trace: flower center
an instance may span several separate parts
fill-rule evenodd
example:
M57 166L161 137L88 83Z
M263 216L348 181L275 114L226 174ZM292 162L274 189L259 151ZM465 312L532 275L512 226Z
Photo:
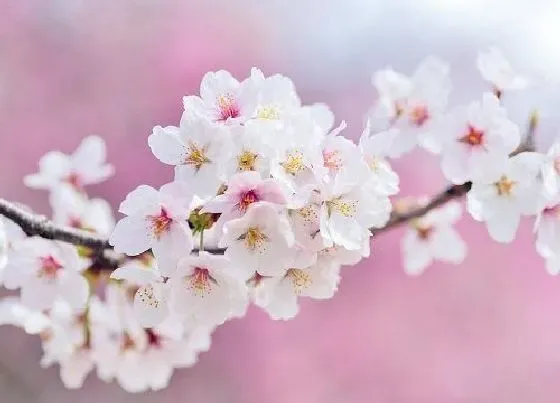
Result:
M342 159L338 151L335 150L331 151L325 151L327 150L323 151L323 156L324 166L330 170L332 172L337 172L342 168L343 164Z
M340 199L342 198L338 198L327 202L327 206L330 215L334 211L335 211L343 216L347 218L351 218L357 213L357 209L358 205L357 201L346 200Z
M294 291L297 295L301 294L303 290L307 288L313 283L312 278L306 271L299 269L291 268L287 270L285 277L290 279L293 285Z
M59 261L52 256L45 257L40 257L40 270L38 276L42 278L54 279L58 271L63 268Z
M242 154L239 154L237 158L238 164L238 171L251 171L255 170L255 165L259 155L248 150L243 150Z
M259 199L258 195L254 190L250 190L241 194L239 204L239 210L244 211L242 212L246 211L251 204L256 202L260 200Z
M313 207L312 205L307 205L297 210L297 212L304 221L309 222L315 222L318 220L318 216L317 212Z
M74 188L78 190L83 190L82 182L80 176L76 173L70 173L63 181L69 184Z
M234 98L231 94L223 94L218 97L217 101L217 105L219 112L220 116L218 120L222 121L226 121L230 118L236 118L240 116L240 109L238 104Z
M277 120L281 117L279 113L278 108L272 105L269 105L267 106L260 107L257 113L257 118L261 119L272 120Z
M260 248L267 242L268 238L265 233L264 233L257 227L250 227L247 231L242 237L245 241L247 248L254 251L256 249Z
M169 216L166 210L162 207L159 215L155 216L150 216L149 218L151 222L152 230L155 237L158 241L165 232L169 231L171 224L173 220Z
M297 151L292 153L288 154L286 161L282 163L282 166L286 172L292 175L296 175L305 169L305 166L303 160L303 156L301 152Z
M420 223L414 223L413 226L417 233L417 235L419 239L424 241L428 240L433 233L435 228L431 225L427 225Z
M499 195L501 196L510 195L513 189L516 184L516 182L511 180L507 177L503 175L498 182L494 183L495 186Z
M162 339L161 335L157 334L154 330L150 328L145 328L145 333L147 337L147 341L148 345L159 348L159 346L160 348L162 343Z
M160 304L160 300L157 297L154 292L153 286L147 285L148 286L140 287L137 291L138 297L141 302L153 308L158 308Z
M423 126L430 117L427 107L422 105L419 105L412 108L409 113L409 117L410 123L418 127L419 127Z
M207 146L202 147L192 142L188 146L188 152L187 156L185 160L185 164L193 166L197 171L201 169L202 166L210 162L211 162L207 155Z
M213 287L217 282L210 274L208 269L199 267L195 267L192 275L185 278L186 283L186 287L194 292L198 297L203 297L211 292Z
M468 131L464 136L459 139L460 142L473 146L478 146L482 144L483 143L484 135L484 131L477 129L471 125L468 126Z

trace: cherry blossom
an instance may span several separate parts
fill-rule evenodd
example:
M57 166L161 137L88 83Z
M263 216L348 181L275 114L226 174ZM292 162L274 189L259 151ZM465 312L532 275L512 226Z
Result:
M467 251L466 245L453 226L461 217L461 207L459 203L455 202L450 202L445 206L437 210L433 210L424 216L416 220L411 221L410 226L403 239L402 245L404 261L404 267L407 274L414 275L420 274L435 260L456 264L460 263L465 259Z
M484 79L490 82L495 88L499 92L506 90L516 90L525 88L528 84L525 78L516 74L512 67L503 54L499 49L493 47L479 54L477 60L477 66Z
M104 142L99 136L90 136L85 138L76 150L71 156L58 151L52 151L42 157L39 163L39 172L25 177L25 184L30 187L36 189L45 189L52 190L63 184L69 184L81 191L85 186L102 182L114 174L114 169L112 165L106 163L106 147Z
M260 202L267 202L279 206L286 205L286 199L282 190L275 179L267 179L263 180L257 172L250 171L237 174L230 178L227 189L224 193L204 204L203 212L221 213L220 222L226 222L234 218L238 218L244 215L252 204Z
M193 247L192 233L187 222L192 207L193 197L185 188L182 183L174 182L165 185L158 191L149 186L142 185L130 193L120 205L119 211L127 216L119 221L110 237L109 241L116 251L124 253L130 256L136 256L151 248L158 261L160 270L166 275L174 271L178 259L190 252Z
M172 301L175 311L189 323L206 326L220 325L232 315L238 316L244 312L247 304L247 290L245 285L226 257L212 255L202 251L198 255L182 259L179 263L177 272L170 280L171 285Z
M294 236L287 218L278 212L274 205L264 202L252 204L243 217L228 221L224 226L224 233L219 243L220 247L226 247L225 256L231 261L231 265L239 271L241 277L247 279L257 272L262 275L279 275L284 271L292 258L291 249L294 243Z
M192 188L197 190L197 195L202 198L212 196L216 194L222 182L220 175L220 170L229 158L230 146L230 133L225 127L215 126L204 120L192 120L184 114L179 127L169 126L164 128L160 126L154 127L153 132L148 139L148 143L154 155L163 163L175 166L175 179L189 184Z
M514 239L519 223L521 215L536 214L543 203L542 184L536 179L543 159L539 153L524 152L509 159L501 170L492 169L482 179L473 182L472 188L467 197L467 206L469 212L475 220L485 222L491 237L498 242L509 243Z
M506 117L506 111L500 104L499 100L493 94L485 93L481 102L476 101L471 103L468 107L460 107L451 112L446 119L440 130L440 137L442 144L442 157L441 168L446 178L455 184L459 184L482 177L492 170L500 170L500 166L519 145L520 141L520 135L518 127Z
M439 152L439 144L433 141L431 132L436 129L438 120L445 110L451 88L451 83L448 76L449 68L447 64L434 57L429 57L422 62L410 78L390 68L376 72L371 79L379 94L379 97L376 104L370 113L369 120L375 130L386 130L390 128L396 129L393 141L387 155L393 158L398 157L410 151L418 144L433 152Z
M68 302L72 308L78 311L83 309L87 301L89 290L88 282L79 274L85 267L79 256L75 247L62 242L50 241L41 238L33 237L22 241L9 251L7 264L4 270L4 286L9 289L21 288L21 302L31 308L40 310L50 308L57 298L61 298Z
M255 303L267 311L272 319L281 319L286 320L294 318L299 310L297 302L298 297L309 297L315 299L327 299L332 298L338 286L340 265L330 261L322 264L318 263L308 267L300 268L289 268L282 277L260 277L255 283Z
M187 96L183 98L183 104L186 112L189 116L200 117L209 121L230 124L234 124L243 122L255 115L259 97L259 85L253 81L261 81L258 77L249 78L241 83L237 80L227 71L222 70L215 72L209 72L203 77L200 88L200 97L194 96Z

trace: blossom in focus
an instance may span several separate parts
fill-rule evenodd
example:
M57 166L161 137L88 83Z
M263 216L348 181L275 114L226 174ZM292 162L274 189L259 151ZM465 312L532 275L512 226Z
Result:
M204 204L203 212L220 213L220 222L226 222L232 219L242 217L253 203L266 202L281 207L286 204L286 199L281 188L275 179L262 179L260 174L256 172L251 171L239 173L232 176L227 184L227 191Z
M39 172L35 174L29 175L24 178L25 184L31 188L53 190L64 184L69 184L78 190L82 190L84 186L100 183L104 181L114 174L114 167L106 162L106 149L105 142L99 136L89 136L84 139L76 150L71 156L58 151L51 151L42 157L39 163Z
M309 297L315 299L327 299L332 298L337 288L340 278L339 273L340 269L340 265L332 261L314 264L308 267L298 268L289 268L283 276L275 277L259 277L255 282L255 304L266 310L272 319L281 319L286 320L294 318L299 310L297 302L299 297Z
M81 273L84 268L84 264L81 260L75 247L66 243L55 241L51 241L36 237L24 239L9 251L7 264L4 269L4 286L9 289L16 289L21 288L21 302L30 308L40 310L50 308L58 297L64 300L76 311L82 310L85 306L89 292L89 285Z
M216 72L210 72L205 74L201 82L200 91L200 97L196 96L187 96L183 98L183 103L185 111L189 116L195 118L199 117L212 122L229 124L242 123L255 115L258 102L259 90L258 85L255 84L256 77L250 77L241 83L237 80L227 71L221 70Z
M204 120L194 120L189 118L184 114L178 127L170 126L166 127L156 126L148 139L148 143L154 155L162 162L175 167L175 180L187 183L192 189L196 189L197 197L204 198L215 195L222 182L220 171L229 158L230 146L230 134L227 128L220 126L216 126Z
M493 47L479 54L477 60L477 66L484 79L490 82L498 92L506 90L516 90L525 88L528 84L526 79L515 72L507 59L499 49Z
M434 261L441 261L455 264L459 264L466 258L467 246L453 226L461 217L462 210L459 202L450 202L441 208L434 210L419 218L412 221L402 241L402 247L405 272L411 275L421 274Z
M143 184L127 195L126 199L121 203L119 211L127 216L118 221L109 241L116 251L131 256L135 256L151 249L158 262L158 266L163 275L169 275L174 271L178 260L182 257L189 254L193 247L192 233L187 221L193 206L193 196L186 188L185 184L178 182L172 182L161 187L160 191Z
M243 280L227 258L222 256L216 256L203 251L196 256L186 257L179 262L178 269L170 281L172 297L175 312L188 323L196 325L211 326L219 325L232 316L240 316L244 314L248 300L247 288Z
M134 295L134 299L133 306L136 318L143 327L152 327L159 324L165 320L169 313L168 302L168 297L169 289L164 282L163 277L156 268L144 266L139 263L135 263L131 262L113 271L110 276L112 279L123 280L138 287Z
M448 180L455 184L461 184L470 180L487 177L493 171L499 171L507 158L520 144L520 135L518 126L507 118L506 111L501 105L497 97L489 93L485 93L481 102L476 101L471 103L468 107L460 107L450 113L446 118L439 131L442 144L442 159L441 166L443 173Z
M238 271L241 278L248 279L256 272L262 275L276 276L282 274L293 257L291 248L294 244L294 235L287 218L268 202L260 202L252 205L243 217L228 221L224 227L224 233L219 243L219 247L226 247L225 255L230 261L233 269Z
M470 214L475 220L485 222L491 237L498 242L509 243L514 239L520 220L521 215L530 215L538 212L544 202L542 184L537 180L542 160L542 155L534 152L524 152L510 158L500 171L493 169L478 180L473 182L472 187L467 196L467 207Z

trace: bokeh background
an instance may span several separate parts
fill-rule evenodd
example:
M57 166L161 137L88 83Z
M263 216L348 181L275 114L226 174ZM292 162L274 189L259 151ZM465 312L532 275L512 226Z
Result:
M196 93L204 72L224 68L243 79L254 65L268 74L280 72L292 77L304 102L325 101L349 126L345 134L356 139L361 131L364 114L376 97L370 82L371 71L390 65L409 74L426 55L438 55L451 63L455 88L451 104L477 99L486 86L474 68L477 52L493 45L500 47L516 67L533 79L532 89L504 97L515 121L524 124L531 109L538 108L542 118L538 133L538 144L545 147L558 130L560 119L560 3L556 0L297 0L175 1L159 0L0 0L0 196L27 203L40 212L48 213L45 194L23 188L22 176L35 171L39 157L52 148L71 152L85 135L100 134L107 140L110 161L116 166L117 176L90 191L117 206L127 192L142 183L158 185L171 179L171 169L155 161L146 144L153 125L177 124L182 110L181 96ZM194 368L176 372L169 388L161 392L130 396L114 384L104 384L91 374L81 391L65 391L55 369L39 368L40 348L38 340L8 326L0 329L0 402L168 402L229 403L450 402L511 403L560 402L560 279L549 276L533 248L532 223L527 220L513 245L492 243L483 226L466 218L458 225L471 250L467 259L461 266L433 265L421 277L407 277L402 270L400 248L402 228L373 241L373 257L345 270L337 296L328 302L303 302L301 314L291 322L273 322L254 308L245 319L232 321L216 330L212 348ZM445 185L435 159L419 151L394 163L402 178L402 195L432 194Z

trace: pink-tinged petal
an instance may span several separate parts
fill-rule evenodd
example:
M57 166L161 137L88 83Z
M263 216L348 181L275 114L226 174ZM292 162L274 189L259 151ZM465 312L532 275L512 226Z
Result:
M155 126L153 132L148 138L148 144L156 158L162 162L169 165L179 165L184 163L187 157L188 151L187 147L181 140L175 130L169 130L160 126Z
M162 284L155 284L153 285L146 285L139 288L135 294L133 307L136 317L142 327L153 327L158 325L165 320L169 312L167 302L164 295Z
M162 276L152 268L144 267L137 264L128 264L118 268L112 272L110 278L120 280L125 280L131 283L142 286L147 285L160 280Z
M158 212L160 208L160 197L158 191L152 187L147 185L140 185L126 196L125 200L120 204L119 211L124 214L129 215L150 215Z
M63 271L59 277L58 282L58 294L77 312L82 311L87 303L90 290L87 280L82 276L78 274L66 271Z
M204 204L202 212L215 213L221 213L225 211L230 208L233 203L233 199L235 199L228 194L223 194L217 196Z
M282 189L278 183L275 179L267 179L258 185L257 191L262 201L264 201L280 205L286 205L287 201Z
M113 246L117 252L126 254L130 256L135 256L147 250L151 247L154 238L148 223L144 217L138 217L133 216L129 217L125 217L119 221L109 239L109 243Z

